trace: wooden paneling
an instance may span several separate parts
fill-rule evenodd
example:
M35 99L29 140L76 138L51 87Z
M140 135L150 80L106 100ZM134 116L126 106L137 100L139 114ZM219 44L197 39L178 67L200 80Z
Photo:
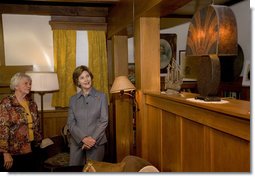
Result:
M147 131L147 135L141 138L147 142L148 146L142 146L142 152L147 152L147 154L142 154L142 157L147 159L160 170L166 172L242 172L250 172L250 166L250 106L245 101L237 100L231 100L226 104L220 104L221 110L217 109L216 104L201 104L187 101L185 97L181 97L176 95L164 95L148 92L145 96L146 121L143 125ZM155 145L154 139L157 139L157 145ZM227 109L233 110L231 114ZM242 112L237 108L242 107ZM193 94L188 94L189 97Z
M148 149L149 152L155 152L149 154L147 160L148 160L152 163L158 168L160 168L161 164L161 154L158 152L161 152L161 144L162 146L161 139L161 129L162 125L161 118L161 110L157 109L153 107L149 107L148 110L148 115L147 119L148 124L147 131L147 135Z
M0 66L4 66L5 64L5 58L4 43L3 30L2 15L1 13L0 16Z
M182 128L181 143L181 149L182 149L181 153L182 161L181 159L182 165L182 171L187 172L200 172L205 171L204 164L205 152L204 139L205 141L204 129L203 125L194 122L186 119L183 119L182 125L181 130Z
M9 86L10 84L10 80L13 75L18 72L22 72L31 71L33 70L33 66L31 65L24 65L22 66L0 66L0 86Z
M129 98L127 97L122 97L124 98L120 98L116 99L115 103L116 113L116 138L116 146L117 162L118 162L122 161L124 157L131 154L132 140L131 142L132 134L132 112L129 101L128 102Z
M59 135L61 135L61 129L65 126L67 122L68 112L67 110L45 110L44 113L43 125L44 131L44 138L51 137Z
M176 115L169 112L163 111L162 112L162 164L161 171L173 172L177 172L181 171L181 156L178 154L181 154L181 127L182 120L180 117L176 117Z
M11 93L10 86L10 82L11 78L15 73L20 72L31 71L33 68L34 67L30 65L24 66L1 66L0 64L0 100L4 97L10 95Z
M12 92L9 86L0 86L0 100L5 97L11 94Z
M212 130L211 153L212 167L212 171L222 172L226 171L245 172L250 171L250 142L239 138L216 130Z

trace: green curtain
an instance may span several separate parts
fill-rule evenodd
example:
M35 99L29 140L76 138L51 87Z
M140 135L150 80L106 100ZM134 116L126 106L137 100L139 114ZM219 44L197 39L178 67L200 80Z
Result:
M59 81L59 85L60 89L59 91L54 93L52 99L52 106L57 107L68 107L70 97L76 93L76 88L73 83L72 78L72 74L76 66L76 31L72 30L53 30L53 34L54 56L54 71L57 73Z
M108 104L109 102L108 82L108 72L106 44L106 35L104 31L88 31L88 37L89 57L89 67L94 76L93 82L93 86L97 89L103 92L107 95L108 99Z

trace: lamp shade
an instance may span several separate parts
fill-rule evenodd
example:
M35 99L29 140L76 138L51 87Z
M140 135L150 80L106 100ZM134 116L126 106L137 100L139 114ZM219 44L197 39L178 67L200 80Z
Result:
M119 76L115 78L114 82L110 91L110 93L117 93L121 91L131 91L136 89L135 87L127 77L128 76Z
M30 76L32 80L32 86L31 91L40 92L50 92L59 90L59 84L58 80L57 73L53 72L37 72L29 71L25 73Z
M211 5L201 9L195 13L191 21L189 28L187 40L186 53L187 56L206 56L214 54L220 56L230 56L237 55L237 26L235 16L233 12L230 7L219 5Z

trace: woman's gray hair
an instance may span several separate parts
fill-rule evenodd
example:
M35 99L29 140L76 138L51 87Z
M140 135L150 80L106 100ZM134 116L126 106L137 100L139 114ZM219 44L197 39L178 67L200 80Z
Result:
M21 72L14 74L11 79L10 82L10 89L14 91L16 86L17 86L22 78L27 78L31 81L32 81L31 77L28 75L24 73L19 73Z

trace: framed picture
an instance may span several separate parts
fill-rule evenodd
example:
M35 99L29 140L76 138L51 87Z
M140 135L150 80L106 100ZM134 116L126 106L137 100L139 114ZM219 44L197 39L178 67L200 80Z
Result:
M160 74L167 73L167 68L168 64L170 64L172 60L172 58L175 58L176 60L176 47L177 35L175 34L160 34Z
M199 61L198 57L196 57L186 56L186 51L184 50L179 50L179 62L181 69L181 74L184 79L182 80L191 81L196 81L198 76L199 68Z
M243 78L242 85L245 86L250 86L251 82L250 77L250 70L251 66L249 65L251 65L250 61L245 61L244 69Z
M130 81L134 84L135 84L135 63L128 63L128 77Z

